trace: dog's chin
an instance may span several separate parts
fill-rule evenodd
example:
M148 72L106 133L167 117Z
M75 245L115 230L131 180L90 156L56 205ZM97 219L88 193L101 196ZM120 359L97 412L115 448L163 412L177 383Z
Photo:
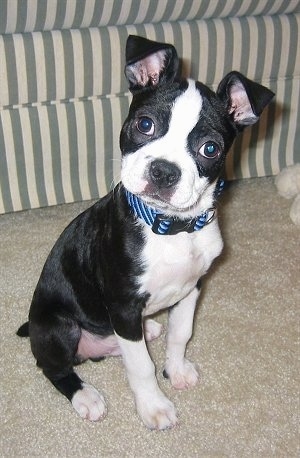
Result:
M212 202L212 195L214 187L210 187L208 181L205 179L198 188L194 187L188 192L181 187L160 188L148 182L142 184L144 186L133 186L132 183L123 182L123 184L127 190L139 197L145 204L153 208L157 211L166 215L174 216L180 218L185 218L197 216L211 206Z
M199 203L201 200L201 196L193 196L193 198L190 198L185 201L177 201L172 192L169 196L165 189L163 193L157 192L141 192L138 196L149 206L163 213L168 214L179 217L186 214L192 214L199 205Z

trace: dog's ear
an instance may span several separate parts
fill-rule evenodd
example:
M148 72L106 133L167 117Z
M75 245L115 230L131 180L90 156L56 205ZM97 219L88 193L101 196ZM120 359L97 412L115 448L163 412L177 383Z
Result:
M125 74L129 83L129 88L133 93L140 90L173 81L177 74L179 62L176 50L173 45L156 42L137 36L130 35L127 40L126 49L126 59Z
M270 102L274 95L274 93L265 87L248 79L239 72L233 71L226 75L219 85L217 90L217 94L226 104L228 111L232 116L233 120L239 129L257 122L263 110Z

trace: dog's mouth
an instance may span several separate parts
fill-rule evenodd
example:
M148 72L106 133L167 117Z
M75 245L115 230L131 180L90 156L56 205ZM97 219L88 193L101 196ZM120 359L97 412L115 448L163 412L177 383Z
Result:
M175 189L172 188L160 189L148 183L145 187L140 196L143 200L147 201L150 206L149 202L151 202L155 205L171 206L171 200L174 194L175 190Z
M152 185L147 185L144 190L136 195L140 198L149 206L165 213L168 212L177 216L187 212L192 212L194 208L198 207L201 196L198 196L198 198L191 199L191 197L185 202L178 201L174 195L176 190L172 189L153 189Z

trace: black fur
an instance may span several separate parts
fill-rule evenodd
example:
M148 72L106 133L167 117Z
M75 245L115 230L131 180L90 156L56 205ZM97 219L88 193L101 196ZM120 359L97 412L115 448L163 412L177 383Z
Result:
M64 231L53 248L45 264L33 297L29 315L29 331L32 351L44 373L58 389L70 399L81 383L79 379L73 371L73 365L77 363L76 353L82 329L104 337L116 332L124 338L135 340L142 339L142 330L141 313L148 296L139 295L136 280L144 270L138 259L144 242L140 232L136 226L124 195L124 189L120 184L115 190L76 218ZM26 335L28 327L26 323L18 330L18 335Z
M177 74L179 66L179 61L176 50L173 45L157 42L140 37L130 35L127 40L126 49L126 62L125 73L129 83L129 87L132 92L136 94L141 90L140 86L136 84L135 80L131 77L131 73L130 69L131 65L159 51L164 51L165 55L165 59L163 71L161 71L159 84L164 84L174 80ZM150 78L147 87L151 87L151 82Z
M24 323L18 330L16 334L20 337L29 337L29 323L28 321Z

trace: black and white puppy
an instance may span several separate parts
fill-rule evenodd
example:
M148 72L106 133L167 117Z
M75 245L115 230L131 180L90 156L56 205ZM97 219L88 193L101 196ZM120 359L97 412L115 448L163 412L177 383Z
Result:
M123 126L120 137L122 156L121 182L114 190L76 218L62 233L48 257L35 290L29 314L29 327L27 322L17 332L22 336L29 334L33 353L40 368L57 389L68 398L81 417L94 421L101 420L107 411L103 396L92 386L83 382L73 370L73 366L88 359L97 360L110 355L122 355L130 386L134 394L137 411L146 426L151 429L163 429L173 427L177 422L176 409L159 388L155 375L154 365L149 355L145 341L157 337L161 331L161 325L145 317L170 306L166 347L165 374L174 388L185 389L196 385L198 375L195 366L185 358L186 346L192 334L194 310L199 296L201 278L221 251L223 245L216 217L215 201L217 188L227 152L238 132L248 125L254 124L273 96L271 91L249 80L237 72L231 72L222 80L216 93L201 83L190 80L177 80L178 59L174 46L153 42L140 37L130 36L127 42L125 71L133 97L128 116Z

